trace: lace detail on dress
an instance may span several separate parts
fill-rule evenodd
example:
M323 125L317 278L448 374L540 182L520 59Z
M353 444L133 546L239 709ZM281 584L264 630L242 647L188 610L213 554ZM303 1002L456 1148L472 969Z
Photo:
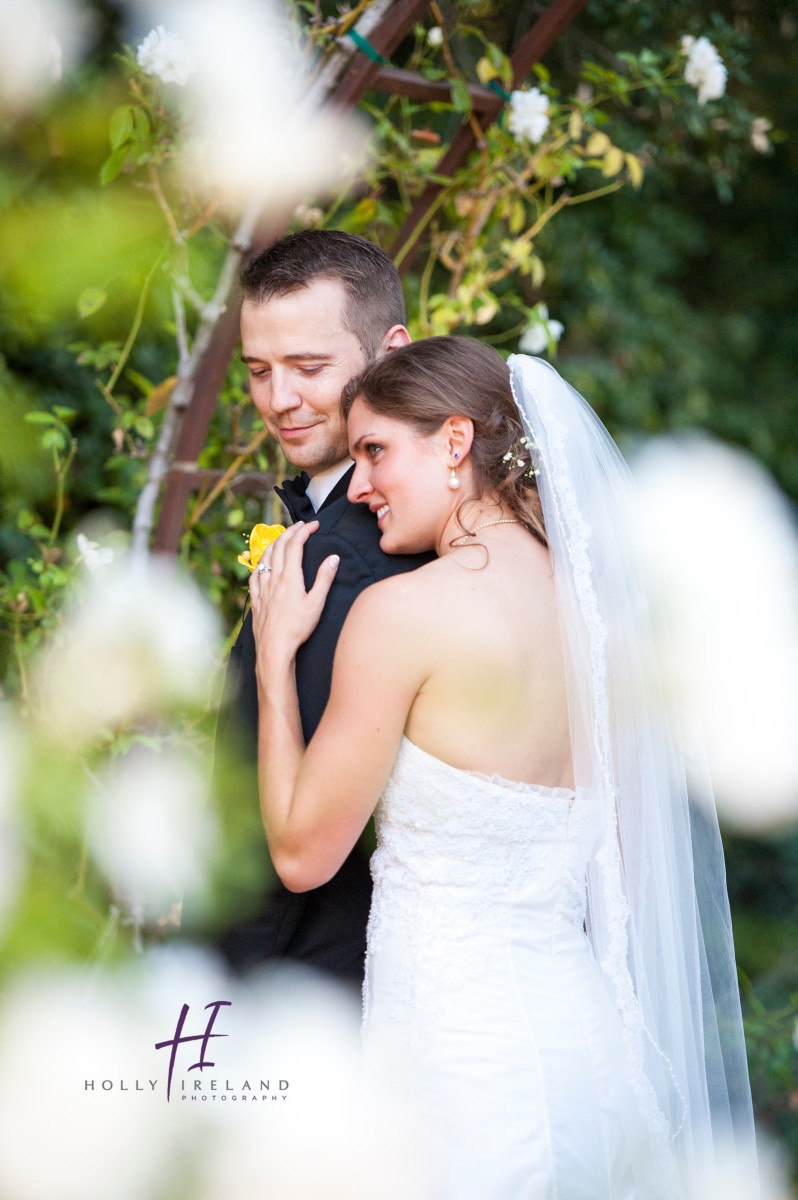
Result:
M480 940L480 931L494 929L496 917L508 912L517 893L545 864L554 844L566 844L574 793L488 777L452 767L403 739L393 772L375 812L378 846L370 862L374 888L368 931L368 956L379 955L386 929L392 937L400 930L404 950L391 982L392 1002L387 1015L395 1021L407 1053L419 1064L435 1031L435 1020L450 994L486 971L496 939ZM585 913L585 861L576 838L564 862L564 902L572 911L574 925L581 929ZM435 1088L433 1072L418 1070L426 1088ZM364 1018L369 1012L368 965L364 993Z

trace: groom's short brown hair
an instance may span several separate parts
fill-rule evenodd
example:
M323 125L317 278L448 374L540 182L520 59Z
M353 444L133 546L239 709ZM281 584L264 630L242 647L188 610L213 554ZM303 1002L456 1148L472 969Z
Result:
M321 278L340 280L347 298L343 318L344 326L357 337L368 361L375 359L387 330L406 321L404 300L398 272L388 256L378 247L363 237L335 230L304 230L282 238L252 259L242 271L240 279L245 298L257 303L288 294Z

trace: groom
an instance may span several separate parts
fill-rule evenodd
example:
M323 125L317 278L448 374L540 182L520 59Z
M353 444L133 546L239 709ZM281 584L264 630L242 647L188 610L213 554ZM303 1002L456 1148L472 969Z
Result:
M251 261L240 277L244 293L241 318L242 358L249 368L251 397L268 431L300 475L276 490L293 521L319 520L319 528L307 543L304 558L305 584L309 588L323 559L335 552L341 560L319 625L296 655L297 690L305 740L309 740L318 724L329 696L334 650L345 618L357 595L374 581L421 566L431 555L387 556L379 549L380 531L368 506L351 504L345 497L353 469L340 404L342 389L369 362L409 342L401 284L395 267L383 252L364 238L332 230L308 230L283 238ZM275 878L255 915L226 931L218 946L233 967L243 969L274 959L299 960L359 985L362 979L371 888L367 852L358 844L334 878L320 888L301 894L291 893ZM247 613L231 655L225 685L226 702L217 727L217 760L223 763L242 755L253 765L257 760L258 705L251 611ZM250 791L235 800L259 810L255 773Z

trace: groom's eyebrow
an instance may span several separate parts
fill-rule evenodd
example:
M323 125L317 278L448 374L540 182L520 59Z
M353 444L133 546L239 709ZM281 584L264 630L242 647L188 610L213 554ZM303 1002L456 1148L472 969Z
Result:
M302 361L331 361L334 356L328 352L298 352L300 353L290 354L283 356L285 361L297 362ZM244 363L264 361L259 355L246 355L242 353L241 359Z

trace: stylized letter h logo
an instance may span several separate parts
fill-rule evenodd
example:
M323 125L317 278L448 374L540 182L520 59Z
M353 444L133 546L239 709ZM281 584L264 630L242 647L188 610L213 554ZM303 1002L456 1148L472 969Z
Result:
M205 1066L213 1067L216 1063L205 1060L205 1055L210 1037L226 1037L228 1034L213 1033L212 1030L219 1008L224 1005L231 1005L231 1001L215 1001L204 1007L213 1010L210 1016L204 1033L193 1035L183 1035L182 1032L189 1009L189 1004L183 1004L173 1039L166 1040L154 1045L157 1050L171 1045L171 1052L168 1076L167 1099L170 1100L171 1083L178 1045L184 1042L201 1041L200 1060L189 1067L188 1071L198 1068L202 1070Z

